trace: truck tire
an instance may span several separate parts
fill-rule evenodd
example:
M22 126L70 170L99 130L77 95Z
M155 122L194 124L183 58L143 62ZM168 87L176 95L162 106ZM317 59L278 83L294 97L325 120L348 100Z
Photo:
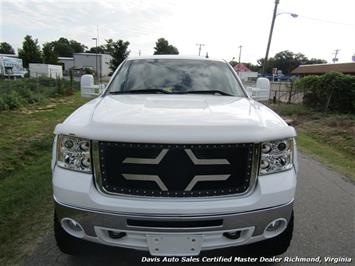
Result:
M292 239L294 224L294 216L293 212L292 212L290 220L286 229L279 235L275 237L248 246L249 251L253 256L262 257L271 257L279 255L285 253L290 245Z
M65 231L62 227L59 221L55 212L54 213L54 233L56 241L58 247L63 253L71 255L76 255L82 253L84 247L86 243L82 240L72 236Z

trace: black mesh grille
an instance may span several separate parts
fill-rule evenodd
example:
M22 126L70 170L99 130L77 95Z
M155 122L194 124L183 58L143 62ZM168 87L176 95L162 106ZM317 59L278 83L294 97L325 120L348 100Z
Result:
M106 192L150 196L175 197L192 197L243 193L248 189L251 177L253 152L253 144L213 144L197 145L153 144L99 142L99 153L102 181L102 186Z

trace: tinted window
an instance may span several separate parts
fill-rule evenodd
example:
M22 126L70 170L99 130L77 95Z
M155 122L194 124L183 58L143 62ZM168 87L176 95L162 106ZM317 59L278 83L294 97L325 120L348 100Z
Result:
M124 64L110 86L110 92L136 90L159 89L173 93L183 93L189 91L203 91L216 90L237 96L245 96L238 83L235 77L226 63L214 61L200 60L174 59L148 59L144 60L129 60Z

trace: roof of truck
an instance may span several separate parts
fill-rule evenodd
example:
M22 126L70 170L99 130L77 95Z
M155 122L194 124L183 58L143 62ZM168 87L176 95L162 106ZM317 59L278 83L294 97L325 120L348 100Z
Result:
M225 62L225 60L217 58L207 58L203 56L191 56L173 55L151 55L149 56L139 56L131 57L127 58L127 60L131 60L150 59L178 59L199 60L214 61Z

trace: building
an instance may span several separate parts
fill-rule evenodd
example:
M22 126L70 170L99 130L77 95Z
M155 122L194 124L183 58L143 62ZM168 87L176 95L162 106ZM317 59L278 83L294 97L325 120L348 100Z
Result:
M291 72L292 73L290 74L303 76L308 75L318 75L333 71L338 72L340 72L346 74L355 75L355 62L352 62L348 63L344 63L326 64L322 64L302 65L299 66Z
M63 68L63 72L66 74L68 73L70 69L74 67L74 58L72 57L58 57L58 61L60 65L61 64Z
M30 63L29 66L30 77L40 77L59 78L63 78L62 66L61 65L57 65Z
M0 53L1 58L2 57L5 57L18 58L18 55L14 54L4 54Z
M82 70L86 68L88 68L94 70L97 75L104 77L109 75L112 71L109 67L112 56L107 54L85 53L74 53L73 58L74 69L77 70Z
M258 72L251 71L247 66L241 63L239 64L237 64L233 67L242 81L250 81L255 80L258 76Z

